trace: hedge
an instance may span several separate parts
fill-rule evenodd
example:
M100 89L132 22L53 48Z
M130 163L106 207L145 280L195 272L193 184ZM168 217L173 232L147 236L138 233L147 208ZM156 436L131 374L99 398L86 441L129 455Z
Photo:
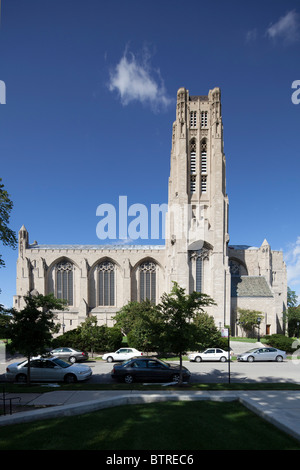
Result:
M265 336L261 338L261 342L275 348L283 350L287 352L292 352L296 349L294 344L295 340L295 338L291 338L280 334L272 334L274 335Z

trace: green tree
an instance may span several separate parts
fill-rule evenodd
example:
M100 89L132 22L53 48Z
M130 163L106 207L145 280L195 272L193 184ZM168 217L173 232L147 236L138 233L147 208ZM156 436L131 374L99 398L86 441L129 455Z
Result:
M288 286L287 297L287 306L286 317L288 324L288 336L290 337L295 336L299 337L300 315L300 306L297 306L298 300L298 298L295 292L296 291L292 291Z
M289 286L287 289L287 304L288 308L292 307L296 307L298 302L298 295L297 297L296 292L291 290Z
M83 341L86 346L91 352L93 357L94 350L98 340L99 336L99 329L97 326L97 317L95 316L91 316L86 319L82 324L81 322L81 329L80 331L81 337Z
M2 178L0 178L0 239L4 246L11 246L14 250L17 246L17 238L15 232L10 229L8 225L10 217L10 213L13 207L13 203L11 200L9 195L5 189L2 183ZM0 254L0 267L4 267L5 263Z
M224 340L221 338L221 334L219 330L216 326L213 316L208 315L207 312L198 312L195 317L194 321L196 328L196 338L195 336L196 344L196 350L203 350L209 347L223 347Z
M30 295L24 296L26 306L21 311L11 310L12 317L7 329L7 336L11 341L9 346L12 351L17 351L25 356L29 361L32 356L44 353L47 347L51 345L52 334L59 331L60 325L55 322L56 318L56 314L54 310L65 310L65 302L56 298L51 294L44 296L39 294L34 296ZM27 381L28 385L30 382L30 361L29 363Z
M196 318L197 313L204 312L204 307L216 304L208 295L194 291L190 294L185 294L185 289L180 286L174 281L172 291L168 294L164 293L160 303L157 307L157 311L160 317L160 321L162 326L161 330L160 343L164 349L179 355L180 363L180 378L179 382L182 383L182 356L188 350L194 348L197 343L197 328L193 320Z
M247 334L253 333L253 331L255 327L259 327L259 318L263 318L264 314L262 312L254 310L247 309L243 309L239 308L238 310L239 316L237 320L240 325L244 330Z
M156 351L157 325L156 307L148 300L140 302L132 301L121 308L114 318L116 327L120 328L124 336L127 336L128 342L130 346L143 351Z

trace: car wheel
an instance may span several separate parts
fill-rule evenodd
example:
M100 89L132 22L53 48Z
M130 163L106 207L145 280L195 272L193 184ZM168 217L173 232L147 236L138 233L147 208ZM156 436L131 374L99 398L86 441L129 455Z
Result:
M124 382L127 384L129 384L133 383L134 380L132 375L128 374L126 374L124 378Z
M226 362L226 357L222 356L220 359L220 362L224 362L222 363Z
M64 378L64 382L68 384L72 383L76 383L77 381L77 379L75 375L73 374L66 374L66 376Z
M107 362L111 363L112 361L113 363L113 357L109 356L107 359Z
M69 358L69 362L73 363L72 364L76 363L76 358L73 356L72 356Z
M248 362L254 362L254 357L253 356L249 356L247 359Z
M178 383L180 379L180 374L174 374L172 377L172 382L174 382Z
M199 362L198 363L202 361L202 358L198 356L195 358L195 362Z
M277 358L276 359L275 358L276 362L282 362L283 361L283 357L279 355L275 357Z
M27 379L27 376L24 374L18 374L16 377L16 382L21 383L26 383Z

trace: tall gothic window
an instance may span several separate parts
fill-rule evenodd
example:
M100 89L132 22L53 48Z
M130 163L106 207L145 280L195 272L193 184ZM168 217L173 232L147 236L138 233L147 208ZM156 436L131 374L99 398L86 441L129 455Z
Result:
M191 260L193 264L193 268L194 283L194 290L197 292L201 292L203 291L204 277L203 279L204 271L204 260L208 260L209 256L209 250L206 248L201 248L203 249L192 251L190 253L190 260Z
M56 265L55 272L56 281L55 284L55 294L58 299L66 300L68 305L73 305L73 264L68 261L62 261Z
M115 305L115 266L112 262L108 261L104 261L98 265L97 269L98 279L98 306L111 306Z
M194 138L190 143L190 191L191 193L195 193L196 191L196 142Z
M191 111L190 114L190 127L196 127L197 125L197 112L195 111Z
M201 127L207 127L208 121L208 112L206 111L202 111L201 114Z
M200 148L201 154L201 192L203 192L203 193L207 191L207 143L206 139L203 139L201 142L201 150Z
M151 302L155 303L156 299L156 264L150 261L148 261L141 264L139 268L140 295L140 301L150 300Z
M203 260L202 258L198 256L196 259L196 292L202 292L202 287L203 279L202 281L203 271Z

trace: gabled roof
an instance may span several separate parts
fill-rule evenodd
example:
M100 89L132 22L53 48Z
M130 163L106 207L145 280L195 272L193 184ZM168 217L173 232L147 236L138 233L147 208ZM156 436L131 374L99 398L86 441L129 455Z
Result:
M231 281L231 297L273 297L271 290L264 276L238 276L236 277L232 276Z

